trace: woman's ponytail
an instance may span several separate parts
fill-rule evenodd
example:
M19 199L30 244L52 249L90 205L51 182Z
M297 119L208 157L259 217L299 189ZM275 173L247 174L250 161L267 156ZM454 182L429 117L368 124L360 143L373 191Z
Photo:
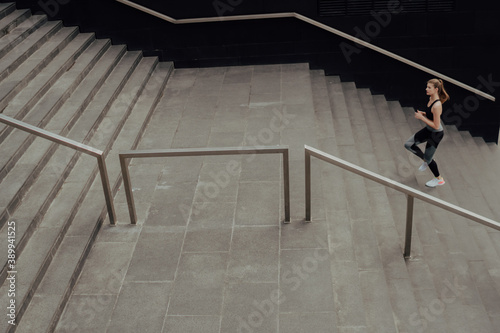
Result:
M450 99L450 98L444 87L443 81L440 79L432 79L427 82L431 84L436 88L438 88L438 95L441 102L442 103L443 103Z

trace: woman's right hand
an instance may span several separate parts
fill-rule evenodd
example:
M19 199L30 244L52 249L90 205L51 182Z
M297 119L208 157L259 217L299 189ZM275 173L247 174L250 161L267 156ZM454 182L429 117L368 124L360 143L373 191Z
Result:
M425 112L418 110L415 113L415 118L418 119L422 119L426 118L426 112Z

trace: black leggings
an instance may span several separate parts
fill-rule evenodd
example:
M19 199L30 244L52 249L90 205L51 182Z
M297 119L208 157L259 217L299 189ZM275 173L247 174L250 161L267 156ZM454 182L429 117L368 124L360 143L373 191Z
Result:
M438 146L444 135L444 131L434 132L425 127L419 131L407 140L405 144L405 148L426 162L431 170L435 177L439 177L440 175L437 164L433 159L433 157ZM425 153L416 145L423 143L426 142Z

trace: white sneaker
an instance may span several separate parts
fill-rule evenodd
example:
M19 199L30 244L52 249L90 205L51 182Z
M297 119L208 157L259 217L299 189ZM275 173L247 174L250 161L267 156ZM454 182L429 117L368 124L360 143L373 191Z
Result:
M420 171L424 171L426 170L428 166L427 162L422 162L424 163L420 166L418 170Z
M433 187L444 185L445 183L444 179L433 178L433 179L427 182L426 185L428 187L435 188Z

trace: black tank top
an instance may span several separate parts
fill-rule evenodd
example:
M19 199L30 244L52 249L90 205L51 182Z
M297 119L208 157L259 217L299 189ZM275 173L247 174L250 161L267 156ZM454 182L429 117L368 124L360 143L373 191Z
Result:
M426 111L426 116L429 120L434 121L434 116L432 112L432 108L434 104L438 101L440 100L438 99L439 100L435 100L428 108L427 106L425 113Z
M426 116L429 120L434 121L434 114L432 113L432 109L433 105L440 99L436 100L428 107L427 107L425 112L426 114ZM438 129L437 130L426 124L426 128L433 132L439 132L443 131L442 123L441 125L440 123L440 128Z

